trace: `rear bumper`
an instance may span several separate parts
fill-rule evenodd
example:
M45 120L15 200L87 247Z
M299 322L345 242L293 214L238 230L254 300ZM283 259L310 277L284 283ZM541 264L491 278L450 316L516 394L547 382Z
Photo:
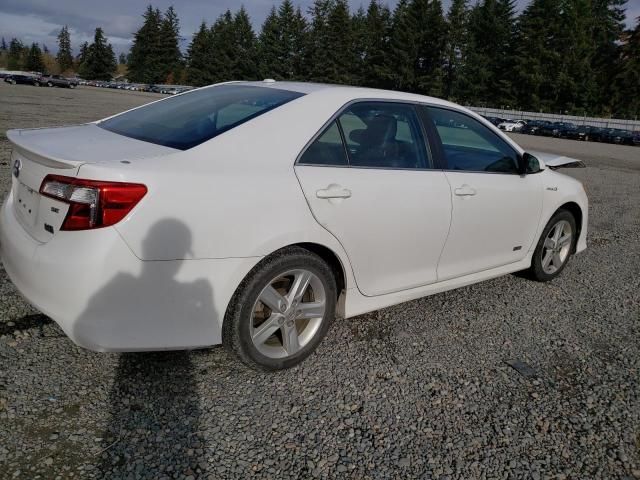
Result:
M221 343L221 327L227 305L238 284L260 258L253 258L144 262L135 256L113 227L84 232L59 232L47 243L39 243L26 233L16 219L10 198L0 210L0 255L7 274L20 292L35 307L53 319L76 344L95 351L133 351L198 348Z

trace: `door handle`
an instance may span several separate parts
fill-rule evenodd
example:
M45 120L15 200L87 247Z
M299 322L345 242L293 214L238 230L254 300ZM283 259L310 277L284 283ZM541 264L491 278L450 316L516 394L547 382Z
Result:
M317 190L316 193L317 198L324 199L331 199L340 198L342 199L351 197L351 191L338 185L332 184L325 189Z
M455 195L460 196L472 196L476 195L476 190L466 184L464 184L460 187L455 189L454 191Z

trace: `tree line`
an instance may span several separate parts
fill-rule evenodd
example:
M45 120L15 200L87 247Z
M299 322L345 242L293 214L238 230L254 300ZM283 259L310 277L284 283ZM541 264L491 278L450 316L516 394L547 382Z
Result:
M267 78L337 83L401 90L446 98L464 104L577 114L637 117L640 113L640 18L632 31L625 31L625 0L533 0L516 16L515 0L478 0L473 6L469 0L453 0L445 13L441 0L400 0L392 11L382 0L370 0L367 7L351 12L347 0L315 0L306 15L289 0L284 0L272 9L258 32L254 32L247 10L226 11L210 24L202 22L182 57L179 48L179 21L172 8L163 14L149 6L144 15L144 24L135 36L129 63L129 80L154 83L170 81L198 86L227 80Z
M113 74L116 70L117 64L113 48L106 38L101 27L96 28L92 43L84 42L80 47L79 55L73 57L70 34L67 26L63 26L58 35L58 52L54 58L46 46L41 49L38 43L32 43L30 47L25 45L18 39L12 38L8 45L3 37L0 44L0 55L5 65L8 70L22 70L31 72L48 73L55 71L69 74L76 73L82 77L100 80L111 80Z
M129 81L145 83L174 83L198 86L227 80L268 78L336 83L402 90L445 98L465 104L584 115L613 115L634 118L640 115L640 17L632 30L624 31L626 0L532 0L518 16L513 0L453 0L445 13L441 0L400 0L392 10L381 0L370 0L367 6L351 12L347 0L315 0L306 13L289 0L273 6L258 32L254 31L250 17L243 6L234 12L227 10L210 24L202 22L184 53L180 49L180 26L178 17L172 6L164 12L149 5L144 13L142 27L135 33L129 54L120 58L120 64L127 62ZM82 47L79 56L74 59L61 31L57 60L60 66L76 65L79 73L86 78L103 79L116 69L115 55L100 30L93 43Z

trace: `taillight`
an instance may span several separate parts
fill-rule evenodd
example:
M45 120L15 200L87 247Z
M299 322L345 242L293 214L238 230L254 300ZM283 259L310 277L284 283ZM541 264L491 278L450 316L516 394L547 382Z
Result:
M124 218L147 193L146 185L129 183L88 180L56 175L47 175L43 181L40 190L40 194L69 204L69 209L60 230L82 230L106 227L115 224Z

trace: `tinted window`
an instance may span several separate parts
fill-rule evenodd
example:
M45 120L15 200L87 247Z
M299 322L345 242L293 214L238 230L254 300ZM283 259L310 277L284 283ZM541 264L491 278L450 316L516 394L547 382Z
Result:
M335 120L329 126L307 149L299 159L299 163L310 165L327 165L344 166L348 165L346 154L338 126Z
M352 105L338 118L347 143L350 165L360 167L391 168L425 168L429 165L427 153L419 121L413 106L404 104L364 102Z
M518 173L517 153L505 142L487 127L471 117L451 110L429 107L428 111L440 137L449 170L481 171L505 173Z
M185 150L200 144L232 128L303 95L297 92L261 87L242 85L221 85L193 91L142 107L122 114L99 123L100 127L115 133L145 141L170 147Z

